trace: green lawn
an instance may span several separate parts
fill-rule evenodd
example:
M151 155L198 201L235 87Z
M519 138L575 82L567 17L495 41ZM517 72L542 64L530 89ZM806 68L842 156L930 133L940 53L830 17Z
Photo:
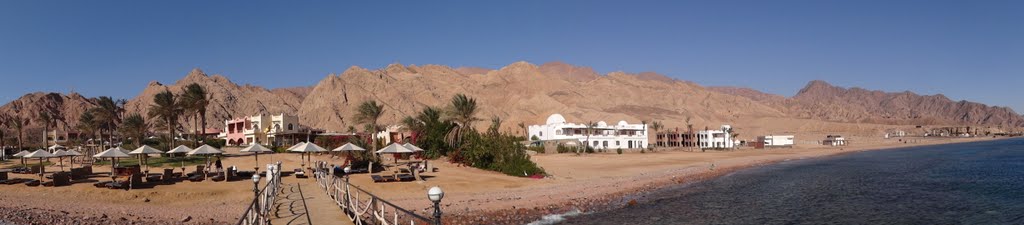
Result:
M168 157L148 158L148 165L152 167L161 167L165 166L174 167L181 167L183 160L185 166L199 165L203 165L206 161L206 157L194 156L187 157ZM122 158L117 160L120 166L126 166L139 165L139 160L135 158ZM98 161L93 165L110 165L111 161L109 160L102 161Z
M3 169L10 169L23 167L20 161L15 161L11 160L12 164L4 166ZM39 163L38 159L34 159L36 160L26 160L26 164L24 164L28 167L39 165ZM52 162L43 161L43 164L47 166L53 165L57 165L56 161ZM69 164L65 163L65 167Z

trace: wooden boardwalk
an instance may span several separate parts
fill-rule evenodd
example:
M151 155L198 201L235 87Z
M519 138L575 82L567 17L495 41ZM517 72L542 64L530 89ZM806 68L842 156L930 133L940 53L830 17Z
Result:
M286 177L283 181L283 187L274 206L271 210L272 215L271 224L278 225L342 225L355 224L343 214L343 212L324 191L322 191L313 178L303 179L297 179L293 177Z

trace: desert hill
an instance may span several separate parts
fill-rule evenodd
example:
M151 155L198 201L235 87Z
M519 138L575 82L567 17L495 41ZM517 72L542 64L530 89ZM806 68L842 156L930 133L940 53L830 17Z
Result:
M975 125L1011 127L1024 127L1024 118L1008 107L989 106L979 103L964 101L953 101L943 95L920 95L907 91L894 93L868 90L856 87L848 88L834 86L824 81L816 80L810 82L794 96L789 98L778 95L768 94L747 88L729 87L712 87L708 89L718 92L742 96L773 107L796 118L843 122L903 125Z
M849 132L875 134L893 125L945 125L968 124L1017 127L1024 126L1024 119L1008 108L963 101L955 102L941 95L922 96L907 92L893 93L836 87L822 81L814 81L792 98L764 93L748 88L720 87L706 87L651 72L637 73L614 72L600 75L590 68L555 62L536 65L525 62L517 62L498 69L463 67L454 69L443 65L409 65L393 64L374 70L353 66L339 74L329 74L313 86L270 89L249 85L238 85L222 75L208 75L196 68L172 85L150 82L138 95L127 102L125 111L145 115L155 94L165 90L180 94L185 85L196 83L206 88L212 98L207 115L208 127L220 128L224 119L262 113L278 113L297 114L303 124L332 131L347 131L350 126L360 130L364 127L354 121L355 108L364 101L373 99L385 105L385 114L379 123L387 125L397 124L403 117L413 115L427 106L444 106L458 92L477 98L479 108L477 128L486 127L493 116L503 118L503 131L522 133L517 123L540 124L552 113L561 113L571 122L602 121L612 123L622 120L632 122L662 120L668 129L686 127L687 118L698 129L728 123L747 134L825 132ZM0 108L0 112L13 114L12 103L27 105L23 111L36 111L46 108L59 111L66 127L74 127L81 112L94 105L94 101L76 94L32 93ZM191 129L191 125L182 119L183 129ZM35 117L22 111L23 116Z

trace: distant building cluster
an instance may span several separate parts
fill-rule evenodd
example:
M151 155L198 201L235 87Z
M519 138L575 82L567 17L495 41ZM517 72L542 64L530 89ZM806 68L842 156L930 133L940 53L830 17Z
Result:
M568 123L562 115L558 114L554 114L548 117L545 124L537 125L532 125L528 127L528 133L531 139L535 141L548 142L569 141L591 147L595 149L631 149L646 148L648 143L648 133L646 125L642 124L631 124L625 121L620 121L614 125L601 121L594 124L584 124Z
M250 145L253 143L276 146L296 144L299 141L304 141L310 133L310 129L299 124L298 116L288 115L282 113L277 115L268 115L260 114L246 117L231 119L225 121L225 127L218 137L226 140L227 145L232 146L239 146Z

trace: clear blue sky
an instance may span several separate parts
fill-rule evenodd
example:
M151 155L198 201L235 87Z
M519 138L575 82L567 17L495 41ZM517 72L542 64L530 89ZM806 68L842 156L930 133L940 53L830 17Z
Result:
M271 87L312 86L329 73L338 73L353 65L376 69L392 62L497 68L521 60L538 64L551 61L590 66L602 73L620 70L630 72L652 71L705 85L745 86L790 97L812 79L823 79L837 85L894 91L909 90L925 94L943 93L952 98L1012 107L1024 113L1024 1L843 1L821 0L793 1L724 1L692 2L604 1L467 1L436 3L432 1L362 1L356 4L321 1L284 1L262 2L236 1L5 1L0 4L0 100L5 103L29 92L74 90L87 96L107 95L125 99L137 95L149 81L174 82L194 67L224 75L237 82Z

